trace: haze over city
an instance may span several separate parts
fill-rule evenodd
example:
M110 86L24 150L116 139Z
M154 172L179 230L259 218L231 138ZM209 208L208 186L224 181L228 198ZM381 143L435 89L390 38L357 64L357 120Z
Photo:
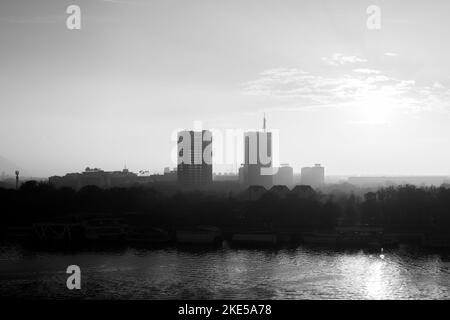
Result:
M450 0L0 0L0 302L4 299L13 314L30 308L13 303L31 300L34 313L64 315L68 309L65 303L60 313L46 302L76 299L76 308L69 308L84 317L83 300L91 308L100 300L98 315L105 318L105 311L135 315L137 308L123 312L129 304L110 302L118 300L139 301L145 313L180 319L261 317L275 319L282 314L329 314L361 315L351 306L347 312L338 302L328 309L313 303L309 313L308 300L449 300L450 289ZM416 313L410 302L399 314ZM373 309L386 316L386 307Z
M268 1L149 1L139 0L77 1L82 13L82 30L71 31L66 28L66 8L72 1L30 1L18 0L0 3L0 69L0 155L33 176L48 176L80 171L88 166L111 170L121 169L125 166L134 171L162 172L163 168L177 166L171 161L172 133L179 129L192 129L195 120L201 120L205 129L261 129L263 113L268 117L268 128L280 131L280 161L291 165L297 172L301 167L319 163L325 164L328 175L450 175L450 103L449 44L445 41L450 36L449 1L434 1L432 6L426 1L376 1L381 10L381 30L368 30L366 9L373 1Z

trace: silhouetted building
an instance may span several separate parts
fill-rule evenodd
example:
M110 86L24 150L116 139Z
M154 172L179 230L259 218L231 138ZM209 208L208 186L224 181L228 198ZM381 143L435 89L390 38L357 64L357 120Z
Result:
M263 186L255 185L257 186L251 186L241 193L240 197L244 199L244 200L253 201L260 199L267 191Z
M234 173L220 173L216 174L213 174L213 180L219 182L227 181L234 182L238 182L239 180L239 176Z
M176 169L172 170L168 167L166 167L165 169L164 167L164 172L161 176L161 174L153 174L149 176L147 180L150 182L176 182L177 180L177 171Z
M211 132L207 130L201 131L182 131L178 133L178 157L177 178L179 185L186 187L203 187L209 185L212 181L212 136Z
M448 181L448 177L444 176L360 176L356 177L349 177L348 180L349 183L355 186L362 187L378 187L393 186L411 184L409 185L423 186L421 185L430 186L439 186L447 181Z
M245 185L246 173L245 175L246 168L244 164L241 164L241 167L238 169L239 183L240 184L244 186Z
M88 167L81 173L69 173L62 177L58 176L53 176L49 178L49 183L58 188L65 187L69 187L77 190L87 186L96 186L102 188L106 188L131 185L139 182L139 176L126 169L119 171L108 172L97 168L92 169Z
M240 169L241 181L244 186L249 186L258 185L263 186L266 188L270 188L273 184L272 152L272 133L266 131L265 118L264 119L263 131L248 132L244 133L244 163L242 168Z
M289 187L293 185L293 168L291 167L287 164L282 164L278 169L278 170L274 175L274 181L273 181L275 185L282 185L287 186Z
M284 185L275 185L268 191L273 194L274 194L280 198L285 198L290 192L289 188Z
M324 184L324 167L323 167L319 164L315 164L315 166L313 167L305 167L301 169L301 184L304 185L309 185L314 188L323 186Z

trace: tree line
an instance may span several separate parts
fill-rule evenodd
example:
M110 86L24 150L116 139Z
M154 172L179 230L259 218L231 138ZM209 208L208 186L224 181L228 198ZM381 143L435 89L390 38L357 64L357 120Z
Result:
M384 226L385 230L407 232L450 231L450 189L445 187L418 187L409 185L384 188L358 196L352 193L326 194L316 191L306 194L288 194L282 197L267 191L259 200L250 201L236 194L199 192L195 191L167 194L153 187L139 187L103 189L93 186L84 187L78 191L68 188L58 189L47 183L28 181L17 190L0 188L0 201L2 208L2 222L4 226L55 220L70 216L106 215L116 217L125 217L131 213L140 216L147 225L172 228L202 225L212 225L224 228L268 229L279 230L331 230L338 225L353 225L364 224Z

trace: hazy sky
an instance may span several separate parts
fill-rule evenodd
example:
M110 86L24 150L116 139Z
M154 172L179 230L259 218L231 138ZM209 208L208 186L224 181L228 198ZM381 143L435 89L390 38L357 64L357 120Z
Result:
M280 129L280 162L291 164L296 172L302 167L322 162L328 174L450 174L450 1L284 0L71 0L1 0L0 5L0 154L37 177L83 170L87 166L109 170L122 169L125 163L130 170L162 171L164 166L171 166L172 132L179 128L192 128L195 120L202 120L203 127L224 130L231 128L249 129L261 127L263 111L267 114L269 128ZM81 7L82 30L67 30L66 25L66 7L74 3ZM366 8L372 4L381 7L381 30L368 30Z

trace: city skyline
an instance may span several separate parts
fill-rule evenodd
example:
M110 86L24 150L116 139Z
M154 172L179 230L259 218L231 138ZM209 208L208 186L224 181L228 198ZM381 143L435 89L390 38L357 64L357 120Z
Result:
M321 163L326 165L328 175L450 175L450 105L449 45L443 40L449 35L450 23L446 16L450 6L447 1L435 1L431 7L423 0L403 2L376 1L381 10L381 29L372 31L367 28L367 9L372 1L281 1L215 2L198 0L191 4L168 1L78 1L82 18L82 30L67 30L66 23L68 1L18 1L0 3L0 40L2 44L0 86L2 93L0 100L0 155L32 176L43 177L77 171L90 165L116 171L125 164L133 171L147 170L158 172L168 166L174 167L169 155L174 145L170 135L179 128L189 128L199 118L206 128L228 129L245 128L260 128L261 115L265 112L269 120L269 127L280 131L280 162L289 163L297 173L301 167Z
M106 301L143 301L149 317L201 318L246 317L278 318L282 313L307 314L302 305L313 300L444 300L450 298L450 42L450 0L0 0L0 201L2 208L0 228L0 299L20 311L10 300L25 301L77 300L76 309L86 314L78 301L101 300L98 314L104 315ZM47 316L50 307L34 302ZM114 303L114 312L124 309L123 303ZM52 312L60 317L69 310L64 304L62 312ZM302 300L301 304L289 310L289 304ZM313 314L323 310L314 303Z

